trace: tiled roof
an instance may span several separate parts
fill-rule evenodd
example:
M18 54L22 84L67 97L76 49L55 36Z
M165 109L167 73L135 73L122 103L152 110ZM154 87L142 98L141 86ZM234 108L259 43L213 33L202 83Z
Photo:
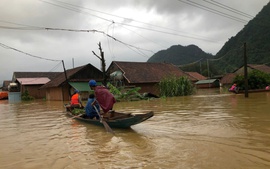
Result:
M223 84L232 84L233 83L233 79L237 76L236 75L235 73L229 73L225 75L221 78L220 83Z
M16 80L18 78L31 78L46 77L50 79L52 79L59 75L60 74L62 73L60 72L15 72L13 73L13 77L14 79L12 80Z
M262 65L248 64L248 68L249 67L253 69L260 70L258 71L264 72L270 74L270 67L266 65Z
M206 80L207 78L206 77L202 75L197 72L185 72L188 74L198 80Z
M178 77L182 76L186 76L187 77L191 80L195 80L195 79L184 72L174 65L173 64L165 63L159 63L139 62L125 62L115 61L111 63L115 65L123 72L123 75L128 82L131 83L154 83L159 82L164 78L173 75Z

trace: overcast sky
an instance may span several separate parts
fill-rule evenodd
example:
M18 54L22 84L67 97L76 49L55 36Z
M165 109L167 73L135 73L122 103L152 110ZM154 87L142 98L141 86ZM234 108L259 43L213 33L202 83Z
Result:
M0 87L3 80L11 80L13 72L18 71L37 71L42 72L63 71L63 67L60 61L64 60L66 69L84 65L90 63L100 69L100 61L92 52L99 54L98 43L100 42L105 55L107 67L114 61L136 61L145 62L156 52L169 48L170 46L179 44L185 46L192 44L199 46L201 49L208 53L216 54L230 37L234 36L253 18L254 18L270 0L173 0L57 0L0 0L0 58L1 63L0 70ZM94 32L90 30L96 30L99 32Z

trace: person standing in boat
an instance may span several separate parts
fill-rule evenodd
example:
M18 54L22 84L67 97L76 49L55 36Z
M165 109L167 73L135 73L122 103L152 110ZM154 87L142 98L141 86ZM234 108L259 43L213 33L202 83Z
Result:
M83 107L80 96L80 91L79 90L75 90L73 95L71 97L70 106L73 108L79 108Z
M85 108L87 118L88 116L91 119L95 118L98 119L100 118L98 114L98 112L96 112L96 109L99 111L100 111L100 108L98 103L96 101L95 103L95 98L94 94L90 94L86 105ZM95 110L94 105L96 108Z
M109 111L113 109L113 106L116 101L116 100L113 95L106 87L102 86L97 86L97 84L95 80L90 80L89 83L90 88L93 90L94 90L95 96L98 103L102 109L104 113L105 114L109 112ZM94 104L96 103L92 103L92 105Z

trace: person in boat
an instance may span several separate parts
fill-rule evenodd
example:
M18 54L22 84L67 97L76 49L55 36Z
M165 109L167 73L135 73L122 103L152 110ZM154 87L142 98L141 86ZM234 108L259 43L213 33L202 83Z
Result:
M95 118L98 119L100 118L98 114L98 112L96 112L96 109L100 112L100 108L98 103L96 101L95 103L95 98L94 94L90 94L86 105L85 107L86 117L90 118L91 119ZM95 110L94 105L96 108Z
M80 96L80 91L79 90L75 90L72 96L71 97L70 106L73 108L82 108L83 107Z
M105 114L112 110L113 108L113 106L116 101L116 100L113 95L106 87L102 86L97 86L97 84L95 80L90 80L89 83L90 88L94 91L96 99L96 100L102 109L104 113ZM92 104L94 104L93 102Z
M238 88L236 83L234 83L229 90L231 92L238 93L239 89L240 88Z

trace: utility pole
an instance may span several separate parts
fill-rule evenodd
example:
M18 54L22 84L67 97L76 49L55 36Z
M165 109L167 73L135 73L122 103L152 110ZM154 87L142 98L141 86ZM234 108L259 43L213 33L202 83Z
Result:
M247 61L246 46L246 41L244 44L244 75L245 89L245 96L247 99L248 95L248 78L247 65Z
M62 63L64 71L66 82L67 84L68 82L68 80L66 71L63 59L62 62ZM68 95L69 93L69 97L71 97L71 94L69 89ZM62 93L63 99L64 101L64 97Z
M98 44L100 52L100 56L98 56L93 50L92 52L99 60L100 58L101 63L101 67L103 74L103 85L106 86L107 84L106 70L106 66L104 56L104 52L103 52L101 47L101 43L99 42Z

